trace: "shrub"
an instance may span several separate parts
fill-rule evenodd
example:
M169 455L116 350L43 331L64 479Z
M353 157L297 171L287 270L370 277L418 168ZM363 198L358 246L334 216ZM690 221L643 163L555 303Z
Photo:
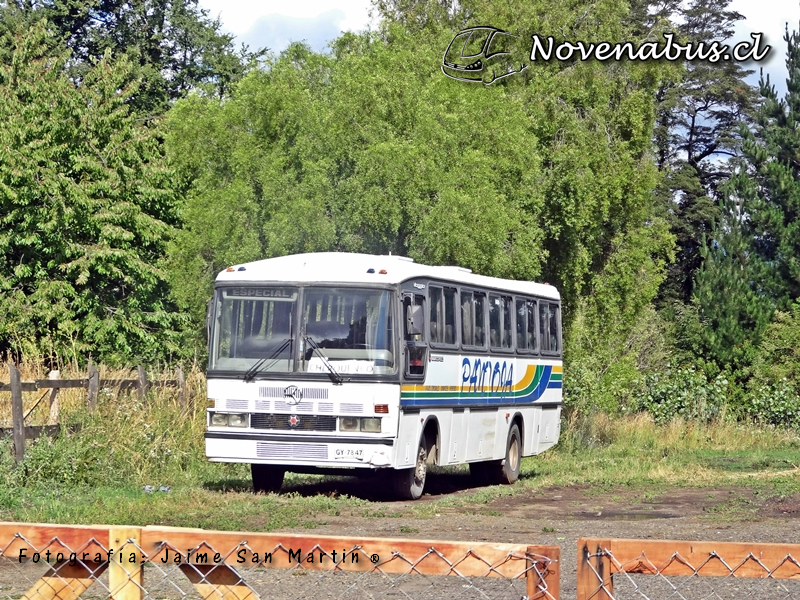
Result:
M706 423L724 418L730 398L735 392L735 388L726 374L722 373L713 378L709 378L703 372L692 367L684 367L673 369L668 366L663 372L655 372L646 376L637 408L649 412L657 423L666 423L677 417L686 420L698 421Z

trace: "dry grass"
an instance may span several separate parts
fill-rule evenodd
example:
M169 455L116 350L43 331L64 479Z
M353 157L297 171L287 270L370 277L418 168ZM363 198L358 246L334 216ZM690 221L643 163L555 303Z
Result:
M27 413L31 408L36 407L25 420L25 425L48 425L70 421L72 415L80 414L87 409L88 391L84 388L68 388L59 390L57 395L60 418L56 421L50 418L50 390L41 390L34 392L23 392L23 410ZM128 397L137 395L137 389L119 390L118 381L137 379L137 367L123 369L110 369L101 364L98 369L102 384L98 394L98 402L127 403ZM205 406L205 378L202 369L196 364L185 372L188 404ZM48 372L41 364L24 363L18 366L22 381L27 382L48 378ZM154 387L147 396L160 405L172 403L177 407L177 388ZM11 427L12 421L10 392L0 392L0 427ZM67 365L60 370L60 380L87 380L88 370L77 368L73 365ZM175 381L176 376L175 369L161 369L156 371L147 370L148 381L157 382ZM0 363L0 381L5 384L10 381L9 367L7 363Z
M603 414L595 414L570 422L557 447L528 463L537 477L535 486L584 484L599 485L636 485L646 483L683 486L729 485L746 478L765 479L781 477L798 478L800 471L792 460L800 447L800 437L795 431L760 427L750 424L724 421L702 424L676 419L665 425L656 425L648 414L642 414L613 417Z

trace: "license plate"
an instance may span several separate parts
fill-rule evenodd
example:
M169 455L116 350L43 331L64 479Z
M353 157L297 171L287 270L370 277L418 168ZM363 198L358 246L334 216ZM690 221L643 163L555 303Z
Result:
M363 455L363 449L343 448L335 448L334 455L335 459L360 459Z

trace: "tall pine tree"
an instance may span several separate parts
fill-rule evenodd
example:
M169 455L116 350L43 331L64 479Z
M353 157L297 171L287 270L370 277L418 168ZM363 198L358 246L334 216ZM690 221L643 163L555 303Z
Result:
M788 44L787 61L787 95L781 99L767 77L760 82L760 93L764 100L758 111L752 129L742 123L743 159L737 173L725 184L726 200L721 206L721 215L713 232L711 248L703 251L704 264L697 276L695 294L702 315L711 325L706 334L707 346L711 356L723 364L733 362L735 367L750 360L746 349L756 343L776 308L786 307L790 301L800 297L800 35L787 29L785 37Z
M701 241L710 234L713 222L719 217L720 184L729 177L732 168L727 159L736 155L741 141L739 123L747 119L757 97L755 89L743 80L751 73L735 61L710 62L695 60L685 62L683 76L679 82L665 82L658 92L659 107L655 135L657 164L664 177L656 192L677 242L676 261L669 267L667 277L660 292L662 303L687 302L691 299L694 276L702 261ZM695 45L712 41L723 41L731 37L735 23L743 16L729 8L730 0L692 0L688 3L672 2L646 2L645 21L648 27L654 27L659 18L672 20L677 40Z

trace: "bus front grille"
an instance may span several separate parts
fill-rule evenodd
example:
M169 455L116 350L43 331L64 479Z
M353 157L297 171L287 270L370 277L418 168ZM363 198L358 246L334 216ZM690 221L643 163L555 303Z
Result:
M261 458L304 459L321 460L327 460L328 457L327 448L325 444L289 443L258 442L256 448L256 457Z
M251 428L255 429L274 430L326 431L336 431L336 417L331 415L303 415L251 413Z

